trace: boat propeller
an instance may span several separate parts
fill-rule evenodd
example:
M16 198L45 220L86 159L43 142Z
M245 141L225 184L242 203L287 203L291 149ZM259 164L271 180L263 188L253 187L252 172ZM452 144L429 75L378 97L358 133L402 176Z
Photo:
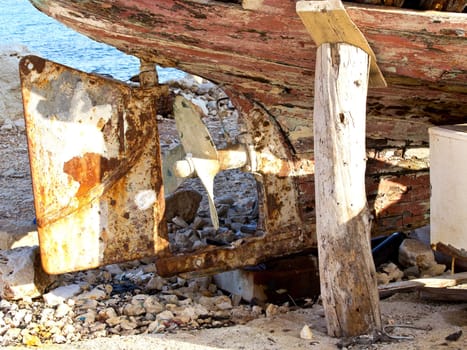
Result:
M248 161L248 156L246 147L240 144L230 146L221 150L217 150L208 130L202 120L203 113L200 108L190 101L182 96L176 96L174 103L174 107L173 111L177 129L180 138L181 144L167 152L163 157L163 173L165 190L166 194L173 192L182 183L184 178L192 177L196 175L199 178L207 193L212 224L216 230L219 228L219 221L214 200L214 181L216 174L223 170L245 167Z

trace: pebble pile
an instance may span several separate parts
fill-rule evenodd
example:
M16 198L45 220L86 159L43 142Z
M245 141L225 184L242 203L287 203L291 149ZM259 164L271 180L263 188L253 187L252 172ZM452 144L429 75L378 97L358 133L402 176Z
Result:
M222 327L234 324L243 324L255 318L267 316L288 311L287 304L280 306L270 304L264 307L235 303L213 284L210 277L205 277L186 280L180 277L164 278L157 275L154 264L148 261L135 261L135 262L111 265L95 270L60 275L52 289L40 298L32 300L9 301L0 300L0 346L24 344L30 346L37 346L54 343L59 344L75 342L79 340L110 336L114 334L125 335L170 332L180 329L193 329Z
M168 227L170 245L172 252L187 252L206 247L207 245L226 246L241 242L243 238L253 235L256 231L258 212L255 197L246 197L236 200L234 196L227 195L216 198L216 205L221 225L221 227L217 230L212 226L207 208L201 210L199 215L195 216L193 220L178 216L171 218Z

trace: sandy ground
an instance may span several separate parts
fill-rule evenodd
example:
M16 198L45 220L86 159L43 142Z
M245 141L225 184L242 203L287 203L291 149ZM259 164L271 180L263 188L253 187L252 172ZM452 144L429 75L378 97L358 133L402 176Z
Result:
M193 331L181 331L156 335L116 336L83 341L74 344L42 346L46 349L145 349L232 349L246 350L253 349L285 349L289 350L302 349L338 349L340 340L327 336L323 308L318 304L310 308L297 308L286 313L268 317L263 316L246 324L222 328ZM358 344L341 343L341 347L365 349L393 349L397 347L404 349L467 349L467 302L459 303L436 302L420 299L416 293L396 295L381 301L382 319L384 325L395 326L408 326L418 328L387 328L388 335L409 337L412 339L366 344L363 340ZM34 214L24 125L18 112L18 85L16 72L13 67L8 77L3 73L1 90L2 106L0 121L0 230L12 234L26 232L34 228L33 224ZM313 333L312 339L301 339L299 335L304 325L308 325ZM464 334L456 341L449 341L444 338L461 330ZM3 55L2 68L5 73L5 59ZM10 55L6 59L11 62Z
M326 336L324 313L320 305L307 309L301 309L267 318L263 316L244 325L195 331L179 331L172 333L153 335L121 336L94 339L66 345L43 345L44 349L66 350L71 349L101 349L105 347L113 349L126 349L142 350L147 348L171 350L200 349L273 350L327 349L342 348L342 340L337 339ZM393 336L400 336L413 338L408 340L395 340L391 342L381 342L373 344L366 344L363 338L362 344L347 345L343 348L362 349L374 349L389 350L397 347L401 349L467 349L467 303L438 303L420 300L415 293L396 295L381 302L383 324L407 326L418 328L396 328L387 332ZM310 340L300 339L300 331L304 325L309 325L314 337ZM458 341L447 341L445 337L460 330L464 331Z

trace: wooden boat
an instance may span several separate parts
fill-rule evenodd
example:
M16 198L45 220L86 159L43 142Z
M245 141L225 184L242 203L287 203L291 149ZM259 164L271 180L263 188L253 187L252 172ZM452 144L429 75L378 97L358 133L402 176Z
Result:
M287 165L274 175L278 178L293 176L293 202L298 208L296 223L309 230L314 222L313 148L312 127L313 88L316 47L296 13L295 1L273 0L214 1L210 0L161 0L157 1L139 0L30 0L36 8L73 29L97 41L106 43L143 60L167 67L176 67L221 85L234 103L253 138L271 132L275 137L282 158L288 160ZM388 84L387 88L369 89L367 108L367 197L373 216L373 235L424 226L429 221L429 201L428 128L434 125L467 122L465 106L467 94L467 13L424 11L345 2L347 13L363 33L376 55L378 64ZM263 193L267 215L277 218L286 211L283 201L276 198L267 189L278 185L265 174ZM287 225L278 218L278 224L270 226L277 232ZM258 141L256 148L267 146ZM286 214L286 219L295 224Z

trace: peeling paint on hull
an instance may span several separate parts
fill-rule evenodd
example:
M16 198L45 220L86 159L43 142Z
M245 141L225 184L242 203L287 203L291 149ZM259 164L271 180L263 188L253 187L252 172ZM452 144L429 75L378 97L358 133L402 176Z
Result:
M267 172L267 160L258 179L261 197L262 218L259 225L266 233L263 238L254 239L231 251L219 248L158 260L158 271L167 274L203 269L221 270L254 263L265 257L277 256L307 249L316 243L314 232L314 191L312 122L313 86L316 48L295 12L295 1L263 0L260 7L245 10L239 3L204 0L168 0L154 1L132 0L98 1L30 0L38 9L77 31L149 62L176 67L221 84L240 112L257 151L273 154L281 168ZM467 14L413 11L381 7L347 4L346 8L350 16L364 34L375 53L380 67L388 83L388 88L369 90L367 102L367 162L366 183L368 200L373 218L372 233L379 234L411 229L424 225L429 221L428 128L432 125L466 123L465 102L467 94L467 39ZM93 162L92 156L85 162L78 162L83 169Z

